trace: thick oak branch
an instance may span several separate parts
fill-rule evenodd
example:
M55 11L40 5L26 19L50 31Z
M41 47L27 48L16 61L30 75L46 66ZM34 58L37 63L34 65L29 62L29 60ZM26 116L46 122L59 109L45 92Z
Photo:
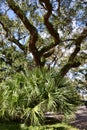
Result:
M38 34L37 30L29 21L23 11L14 1L14 0L9 1L11 0L7 0L7 2L9 6L16 14L22 21L23 23L30 33L30 37L29 48L32 53L34 57L34 59L36 63L37 66L40 66L41 62L40 61L40 57L37 49L35 43L36 45L36 42L38 38Z
M51 5L50 0L40 0L40 2L44 3L46 8L47 12L44 16L44 23L48 30L51 35L53 36L55 43L59 44L60 42L59 35L55 29L54 29L52 24L51 23L50 21L49 23L49 19L52 13L52 3Z
M13 1L15 0L7 0L7 2L9 6L16 14L22 21L25 26L29 31L31 34L34 32L38 33L37 32L37 31L35 27L30 23L23 11L16 3L16 2Z
M69 70L74 67L77 67L82 64L78 61L75 61L75 59L77 55L77 54L80 50L80 47L82 42L87 36L87 29L84 29L83 31L77 39L76 38L75 44L76 46L73 52L70 56L67 64L65 65L64 66L61 70L59 74L61 77L64 77Z

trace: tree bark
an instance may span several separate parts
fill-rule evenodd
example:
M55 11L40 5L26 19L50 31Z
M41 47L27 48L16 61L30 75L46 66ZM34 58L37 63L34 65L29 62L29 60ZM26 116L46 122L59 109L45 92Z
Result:
M82 33L81 33L79 37L78 35L78 37L75 41L75 46L76 46L73 52L70 56L68 62L69 63L66 63L60 71L59 74L61 77L64 77L71 68L79 67L81 64L79 61L75 61L75 59L77 55L80 50L81 44L83 40L87 37L87 29L84 29Z

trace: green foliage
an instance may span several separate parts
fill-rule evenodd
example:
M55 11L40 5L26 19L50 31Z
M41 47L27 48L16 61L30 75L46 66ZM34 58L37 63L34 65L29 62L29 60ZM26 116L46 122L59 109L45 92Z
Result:
M19 49L18 51L15 46L9 46L5 44L3 50L1 47L0 56L0 83L3 79L4 80L8 77L13 75L17 72L19 72L23 71L24 73L25 69L25 68L30 67L32 63L32 60L29 56L28 59L25 57L24 53L20 52L19 53Z
M26 129L22 129L20 126L20 124L11 122L0 122L0 129L3 130L24 130Z
M79 130L75 128L65 124L59 124L61 123L54 125L41 126L37 127L39 126L32 126L28 127L23 124L14 123L10 122L5 123L7 122L4 123L0 123L0 129L5 130L55 130L53 129L62 130Z
M6 78L6 79L5 83L4 80L0 85L0 117L7 119L16 120L21 120L28 124L34 125L38 125L43 124L45 120L44 121L45 115L44 117L45 112L49 111L52 112L61 112L65 114L63 115L69 114L74 110L75 106L77 106L79 102L78 98L79 99L75 89L73 85L66 79L61 79L61 80L56 79L57 76L58 75L55 76L53 72L46 72L46 70L35 69L31 71L26 71L26 73L25 75L22 71L21 73L17 73L14 75L10 77Z
M45 69L43 70L38 69L32 70L32 68L36 67L40 61L39 67L43 63L44 67L45 65L49 68L54 67L60 70L64 70L64 69L60 69L65 65L65 75L72 67L78 67L79 63L85 64L87 59L86 54L87 47L86 45L87 43L85 39L87 37L80 36L79 27L80 22L84 26L87 16L86 5L84 1L83 2L79 1L67 0L66 1L62 0L54 0L56 1L50 0L47 2L44 0L38 0L40 1L34 0L30 1L26 0L27 1L21 0L12 0L10 4L10 0L5 1L3 0L0 13L0 73L0 117L9 120L17 120L22 121L30 125L40 125L45 123L45 112L55 112L55 113L59 112L65 115L71 114L71 113L78 104L79 103L79 99L74 86L71 81L65 78L59 77L58 74L53 71L47 72ZM71 62L75 62L76 64L68 66ZM81 40L82 41L82 45L77 46ZM13 11L11 16L9 15L9 11ZM52 12L50 7L52 6ZM47 13L49 17L47 19ZM73 60L73 56L75 57Z
M1 7L0 14L0 66L0 81L5 80L5 78L12 74L12 73L16 73L17 71L24 70L25 66L30 69L36 66L35 61L36 63L35 57L41 58L39 60L50 68L51 67L57 67L59 70L67 63L71 53L74 51L75 45L75 41L78 41L78 36L80 35L80 31L84 29L87 17L86 4L85 0L81 1L81 0L76 1L70 0L65 0L67 1L61 0L62 1L54 0L56 1L50 0L50 4L52 4L52 12L50 12L50 15L47 21L50 27L51 32L54 32L51 30L58 32L59 38L60 39L55 41L55 37L50 33L49 29L50 28L45 25L44 19L45 21L44 17L48 11L45 4L45 1L41 0L24 0L15 0L11 2L14 6L14 2L21 10L14 11L15 6L12 10L12 8L8 3L8 1L2 0L1 4L0 2ZM73 67L76 67L82 64L82 65L86 64L87 60L86 52L87 48L87 43L85 39L84 39L81 45L80 50L78 53L78 56L74 56L76 57L76 62L78 58L78 60L77 64ZM28 23L32 24L36 29L38 33L38 37L36 41L32 43L34 44L35 42L35 48L34 52L38 52L36 57L35 55L37 54L32 53L29 48L31 41L31 35L34 36L30 33L33 32L33 27L31 32L29 28L30 28ZM17 13L17 12L21 13L21 19L20 17ZM11 13L9 16L9 12L8 8L10 9ZM25 20L27 17L27 22L24 22ZM24 20L23 14L26 18ZM33 56L27 57L32 54ZM51 51L52 48L55 51ZM76 68L75 72L78 69ZM50 7L49 5L48 3L48 7ZM7 8L2 8L5 7ZM72 72L73 74L73 69Z
M48 125L46 128L49 130L53 129L52 130L58 129L56 130L77 130L77 129L70 126L66 124L62 123L57 123L59 124L52 125Z

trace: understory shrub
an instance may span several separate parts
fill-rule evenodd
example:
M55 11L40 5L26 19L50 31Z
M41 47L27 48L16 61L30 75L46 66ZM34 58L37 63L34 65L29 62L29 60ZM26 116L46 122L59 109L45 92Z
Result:
M8 77L5 82L4 80L0 85L0 117L9 120L15 120L24 122L28 124L29 125L35 125L33 126L44 124L45 122L45 113L49 111L50 112L62 113L65 115L72 113L72 112L78 104L79 102L79 98L77 94L76 90L74 86L69 80L65 78L61 79L58 76L58 74L53 72L54 71L48 72L47 72L44 70L37 69L30 71L26 71L25 75L23 72L19 73L17 73L11 77Z

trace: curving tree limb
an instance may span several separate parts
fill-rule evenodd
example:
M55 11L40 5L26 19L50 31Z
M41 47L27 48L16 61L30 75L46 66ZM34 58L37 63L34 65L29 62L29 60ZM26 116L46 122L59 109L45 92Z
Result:
M50 0L39 0L43 3L44 3L47 10L47 12L44 16L44 23L48 30L51 35L52 36L53 36L55 43L55 44L59 44L60 42L59 34L53 27L53 26L49 20L50 17L52 13L52 3L51 5Z
M34 56L34 60L35 60L37 66L40 66L41 63L40 58L38 51L36 47L36 43L38 39L38 34L37 30L29 21L23 11L14 1L14 0L9 1L11 0L7 0L7 2L9 6L16 14L21 20L30 33L30 40L29 45L29 49L33 55Z
M76 46L73 52L70 56L68 62L68 64L67 62L65 66L64 64L64 66L60 71L60 76L63 77L65 76L68 71L72 68L77 67L78 67L82 64L78 61L75 61L75 59L77 55L80 50L81 44L83 40L87 37L87 28L85 29L84 29L82 33L81 32L80 36L77 36L79 37L75 40L75 44Z

